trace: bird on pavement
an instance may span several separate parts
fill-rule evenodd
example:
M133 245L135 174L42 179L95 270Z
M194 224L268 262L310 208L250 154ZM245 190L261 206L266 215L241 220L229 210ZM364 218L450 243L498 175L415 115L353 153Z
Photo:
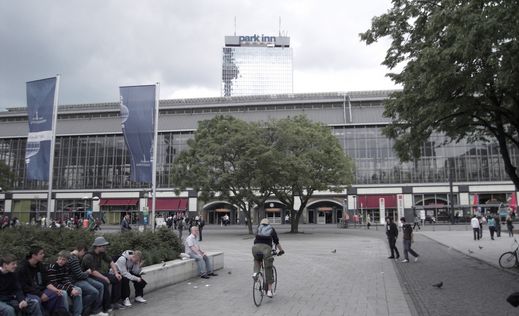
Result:
M332 253L336 253L336 249L335 249L330 252Z
M443 282L438 282L440 283L433 284L432 286L437 288L441 288L443 286Z
M474 252L469 249L468 252L471 254Z
M478 249L483 249L483 247L481 246L477 246L480 248Z

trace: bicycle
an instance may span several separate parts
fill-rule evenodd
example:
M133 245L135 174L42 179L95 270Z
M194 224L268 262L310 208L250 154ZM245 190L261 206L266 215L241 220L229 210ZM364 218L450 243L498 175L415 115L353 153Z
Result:
M499 263L500 267L506 269L510 269L519 266L518 256L519 250L519 245L518 241L514 237L514 245L516 245L515 250L506 252L501 255L499 259Z
M259 262L260 266L260 270L253 279L253 298L254 304L258 307L262 304L263 298L267 293L268 289L268 284L266 279L266 275L264 266L265 266L264 262L263 253L256 253L255 260ZM272 293L274 294L276 290L277 286L277 271L274 265L272 265L273 274ZM278 254L275 248L272 251L272 256L280 256L284 254L284 252L282 249Z

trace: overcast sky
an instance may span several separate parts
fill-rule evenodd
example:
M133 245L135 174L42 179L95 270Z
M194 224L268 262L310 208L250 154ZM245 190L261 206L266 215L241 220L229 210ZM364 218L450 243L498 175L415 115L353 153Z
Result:
M290 36L293 50L294 93L311 92L393 89L395 85L384 75L389 71L381 64L389 42L367 46L359 40L358 34L369 29L372 17L386 12L390 6L390 0L351 1L343 0L204 0L176 1L172 0L132 1L91 0L87 1L61 0L51 1L21 0L0 2L0 109L17 106L26 106L25 82L61 74L59 104L72 104L117 101L119 86L161 82L161 99L220 96L221 61L225 35L234 35L234 16L237 35L278 35L281 16L281 30Z

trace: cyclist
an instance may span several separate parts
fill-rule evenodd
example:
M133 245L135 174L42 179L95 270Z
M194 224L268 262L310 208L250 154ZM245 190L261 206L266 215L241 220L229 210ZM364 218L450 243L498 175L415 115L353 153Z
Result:
M274 259L272 254L273 242L275 245L277 250L279 250L277 256L284 254L284 251L279 243L279 239L275 230L270 224L267 218L261 219L261 222L257 229L257 231L252 249L252 253L254 258L254 271L253 278L256 279L260 269L261 258L264 260L266 277L268 285L267 296L271 298L273 297L272 284L274 280L272 267Z

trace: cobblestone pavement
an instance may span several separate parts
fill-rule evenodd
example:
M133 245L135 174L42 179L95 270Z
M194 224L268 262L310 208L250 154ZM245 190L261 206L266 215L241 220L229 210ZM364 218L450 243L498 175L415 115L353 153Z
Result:
M252 239L246 233L245 227L221 228L214 226L204 231L202 247L208 250L222 250L225 254L225 269L218 271L219 276L208 280L194 279L153 292L146 296L150 303L143 305L136 305L124 311L118 311L116 315L167 315L179 313L186 315L198 315L206 313L232 315L455 315L460 312L466 315L519 315L519 310L510 306L504 299L512 292L519 291L519 275L496 267L498 258L501 253L510 249L513 239L506 234L492 242L487 233L481 241L473 241L471 232L465 225L428 227L417 232L413 248L421 255L418 262L402 263L387 259L388 249L383 227L347 229L338 229L329 225L304 225L299 227L305 234L285 234L287 226L277 226L281 241L287 252L285 256L275 258L275 264L279 274L278 294L272 299L266 298L259 308L253 305L251 283L252 264L250 250ZM445 283L440 290L431 285L441 281ZM403 251L400 237L397 243L398 249Z
M251 251L252 239L239 230L230 230L226 232L212 233L210 229L205 232L201 248L208 250L223 250L225 254L225 269L216 272L220 275L207 280L194 279L165 288L146 295L147 304L137 305L123 311L118 311L116 315L170 315L174 314L191 315L411 315L405 298L397 278L393 264L387 259L387 247L384 240L369 234L358 236L353 230L347 231L334 229L295 235L282 233L283 229L279 229L281 242L286 251L286 255L274 259L279 281L276 295L273 299L265 298L260 308L254 305L252 299L252 264Z

